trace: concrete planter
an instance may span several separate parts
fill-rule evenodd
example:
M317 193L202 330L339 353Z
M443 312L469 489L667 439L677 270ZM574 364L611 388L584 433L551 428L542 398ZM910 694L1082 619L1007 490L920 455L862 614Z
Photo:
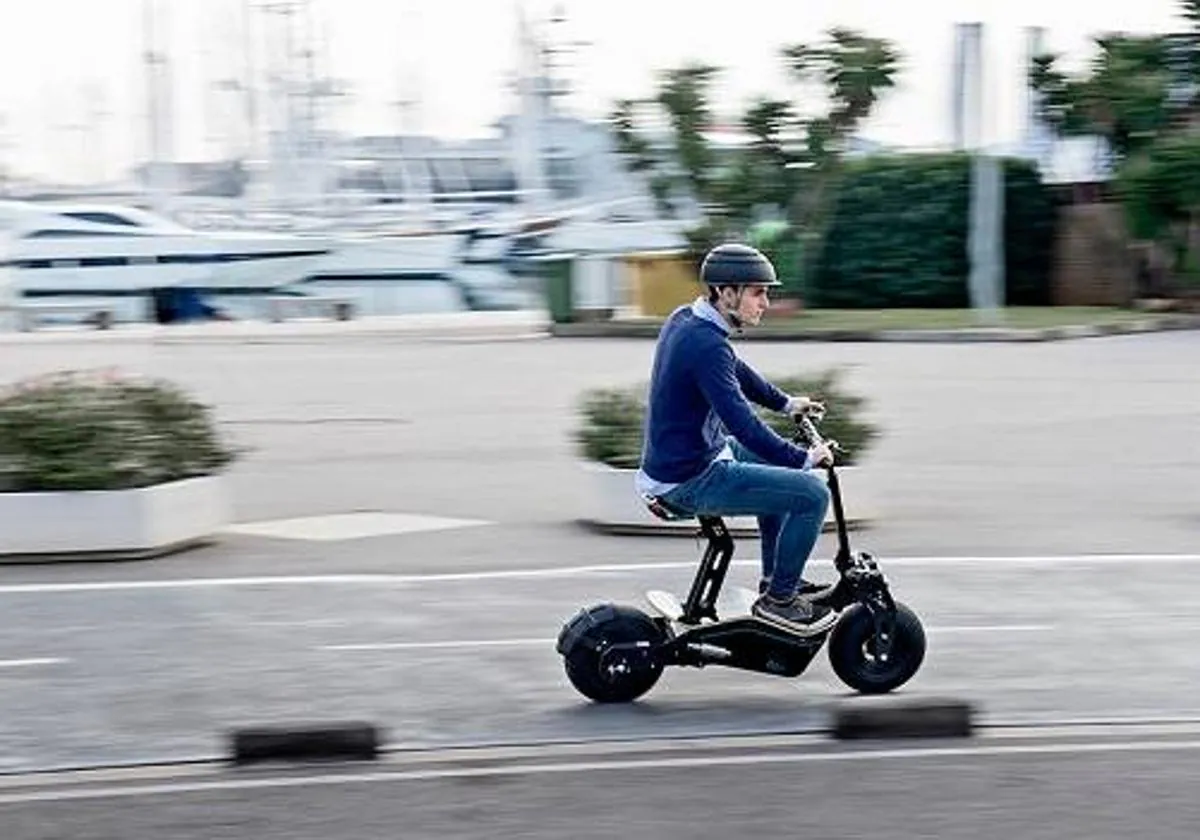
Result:
M204 542L228 525L233 518L224 477L219 475L194 478L133 490L12 493L0 493L0 561L43 561L73 559L127 559L156 556Z
M588 506L587 514L582 518L585 524L607 533L694 535L698 526L695 518L676 522L664 522L650 513L638 498L634 485L635 470L615 468L595 462L580 462L587 484L585 496ZM838 469L839 482L847 508L848 522L851 528L862 527L866 520L863 515L869 508L864 506L859 486L860 476L858 467L843 467ZM758 536L757 520L753 517L732 516L724 518L732 534L738 536ZM825 522L825 530L834 529L832 505Z

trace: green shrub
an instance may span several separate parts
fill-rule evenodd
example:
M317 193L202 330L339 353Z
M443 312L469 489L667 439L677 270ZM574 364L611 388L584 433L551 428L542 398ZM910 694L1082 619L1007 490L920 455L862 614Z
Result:
M840 188L827 236L807 290L810 305L829 308L964 307L969 305L970 158L964 154L878 155L850 163ZM1005 198L1003 243L1007 305L1045 305L1049 303L1056 212L1051 195L1031 162L1009 159L1003 161Z
M823 403L826 409L825 415L818 427L820 434L827 439L835 440L843 450L838 459L838 464L851 465L859 462L879 436L879 428L862 418L867 404L863 397L845 390L841 383L843 372L835 368L810 376L800 375L776 378L767 377L787 394L809 396ZM795 430L795 423L789 416L759 408L759 413L765 422L783 437L791 437Z
M580 424L575 433L577 452L582 458L621 469L638 468L641 459L648 384L641 383L637 385L591 389L583 393L580 403ZM787 393L794 395L808 395L825 403L827 414L818 429L825 437L835 439L846 451L838 463L845 465L859 464L879 434L878 429L862 418L866 400L860 396L846 391L841 384L841 369L831 369L814 375L798 374L767 378ZM759 415L781 436L791 438L794 432L794 422L786 415L759 408Z
M647 386L642 384L623 388L615 387L590 389L583 394L581 401L582 422L576 433L576 442L579 454L585 459L621 469L637 468L640 463L646 407Z
M141 381L112 374L67 372L18 383L0 394L0 471L4 490L19 492L130 489L216 473L236 459L237 453L222 442L207 407L191 399L175 385L160 381Z

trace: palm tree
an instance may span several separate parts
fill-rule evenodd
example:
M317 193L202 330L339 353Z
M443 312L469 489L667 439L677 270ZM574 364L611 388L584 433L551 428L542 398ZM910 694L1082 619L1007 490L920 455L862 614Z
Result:
M819 258L821 245L833 214L836 192L844 170L844 157L851 139L869 117L884 94L895 86L901 60L898 50L886 40L868 36L855 30L837 27L828 31L828 43L817 45L799 43L783 46L781 53L792 81L802 86L816 86L824 95L829 107L824 115L805 120L802 127L806 140L803 164L806 173L794 195L789 214L806 243L807 265L811 268Z

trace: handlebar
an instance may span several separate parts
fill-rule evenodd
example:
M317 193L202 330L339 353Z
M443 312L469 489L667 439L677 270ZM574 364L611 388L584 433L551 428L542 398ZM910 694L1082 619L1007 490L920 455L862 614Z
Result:
M819 410L811 410L798 414L794 419L798 429L798 433L795 438L797 442L801 442L801 436L808 447L823 444L828 447L835 457L845 451L836 440L826 439L821 435L816 426L824 417L824 412ZM827 466L833 466L832 462Z

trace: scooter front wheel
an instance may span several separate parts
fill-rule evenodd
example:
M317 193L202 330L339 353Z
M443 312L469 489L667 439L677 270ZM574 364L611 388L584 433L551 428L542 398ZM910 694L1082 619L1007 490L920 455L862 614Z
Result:
M606 604L592 607L579 613L565 625L560 635L557 649L563 655L566 674L576 689L586 697L601 703L630 703L651 689L661 676L664 667L657 650L666 637L663 629L650 617L636 608Z
M829 636L828 653L833 670L846 685L862 694L883 694L894 690L907 682L917 672L923 661L926 649L926 639L922 624L916 614L905 605L897 603L892 644L885 656L877 646L875 622L871 612L861 604L853 604L842 615Z

